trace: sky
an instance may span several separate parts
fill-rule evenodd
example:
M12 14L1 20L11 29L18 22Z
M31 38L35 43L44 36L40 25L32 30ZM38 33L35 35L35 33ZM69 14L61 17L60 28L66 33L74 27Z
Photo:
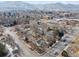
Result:
M79 4L79 1L27 1L28 3L35 4L41 4L39 3L43 4L52 3L59 3L70 4Z
M79 0L0 0L1 1L79 1Z
M72 4L79 4L79 0L0 0L1 1L20 1L27 2L33 4L39 4L42 3L41 4L54 3L59 3ZM41 1L42 2L40 2L40 1Z
M1 1L79 1L79 0L0 0Z

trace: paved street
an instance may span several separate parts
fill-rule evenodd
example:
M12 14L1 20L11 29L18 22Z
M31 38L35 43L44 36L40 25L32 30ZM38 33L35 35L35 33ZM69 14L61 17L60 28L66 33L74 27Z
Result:
M62 38L62 40L56 43L54 46L52 46L52 48L46 53L43 56L47 56L48 58L50 55L51 57L55 57L58 56L63 50L72 40L75 34L77 34L79 31L77 31L78 30L78 28L76 28L74 29L75 31L72 32L72 33L69 34L65 34L64 37ZM5 28L5 32L6 34L10 34L13 37L14 41L17 43L18 46L21 48L22 52L23 53L23 56L28 56L29 57L29 56L35 56L35 54L33 52L30 51L30 49L28 47L26 47L27 44L25 42L19 39L18 39L18 37L15 32L12 31L10 31L12 28ZM65 42L63 40L67 40ZM38 55L36 55L37 57ZM75 32L76 31L76 32Z
M59 55L63 50L63 48L64 50L67 45L68 47L69 42L70 44L75 34L79 33L79 28L75 28L73 33L68 34L64 35L64 36L61 41L59 41L59 42L52 47L50 51L49 51L45 54L43 56L51 57L55 57ZM67 40L64 42L62 40L63 40ZM78 31L77 32L77 30L78 30ZM75 33L75 31L76 31L76 32ZM73 35L72 36L72 34L73 34Z
M14 39L16 44L20 47L23 52L24 55L22 56L29 56L27 57L32 56L34 55L30 52L30 51L26 46L25 42L21 41L23 40L18 39L18 38L15 32L9 31L13 28L6 28L5 31L6 34L10 34L13 38Z

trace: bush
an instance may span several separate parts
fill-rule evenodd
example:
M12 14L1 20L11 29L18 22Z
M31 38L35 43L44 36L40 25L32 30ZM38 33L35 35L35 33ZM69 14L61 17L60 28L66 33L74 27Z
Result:
M4 45L0 43L0 57L2 57L6 55L7 54L6 50L5 45Z
M62 53L62 56L67 57L68 57L68 53L64 50Z
M59 34L60 39L63 35L64 37L64 32L62 31L60 32L59 33Z

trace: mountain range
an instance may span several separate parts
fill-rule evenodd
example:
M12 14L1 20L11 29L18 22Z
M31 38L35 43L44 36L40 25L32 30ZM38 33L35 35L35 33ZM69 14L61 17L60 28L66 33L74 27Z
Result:
M56 11L79 11L79 4L68 4L60 3L56 3L42 4L31 4L26 2L18 1L4 1L6 2L3 1L1 2L0 3L0 11L14 10L38 10L51 11L55 10Z

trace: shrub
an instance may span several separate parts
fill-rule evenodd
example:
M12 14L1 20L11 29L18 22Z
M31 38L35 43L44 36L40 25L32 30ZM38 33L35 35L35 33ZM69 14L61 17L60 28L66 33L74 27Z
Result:
M62 56L67 57L68 57L68 53L64 50L62 53Z
M7 54L6 50L5 45L4 45L0 43L0 57L2 57L6 55Z

